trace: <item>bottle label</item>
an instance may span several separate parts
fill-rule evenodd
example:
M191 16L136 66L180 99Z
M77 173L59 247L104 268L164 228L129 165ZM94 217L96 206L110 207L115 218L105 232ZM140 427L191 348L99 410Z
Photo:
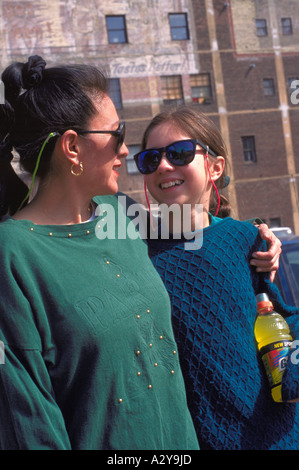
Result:
M286 367L292 342L292 341L283 340L278 342L272 343L262 348L260 351L269 382L271 388L281 384L282 380L282 376Z

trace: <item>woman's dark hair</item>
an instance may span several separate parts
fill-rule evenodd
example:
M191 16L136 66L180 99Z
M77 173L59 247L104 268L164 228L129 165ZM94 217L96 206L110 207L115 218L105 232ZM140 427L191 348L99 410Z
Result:
M223 188L227 186L229 179L226 173L226 167L228 164L227 150L223 139L216 125L204 114L192 107L182 106L173 110L166 111L159 114L154 117L144 132L143 138L141 146L142 150L146 148L149 135L156 126L165 122L171 122L181 131L192 138L199 140L206 145L218 155L224 156L225 162L225 168L223 173L219 179L215 182L217 188L220 193ZM218 216L222 218L226 217L230 215L230 204L227 198L220 194L220 206ZM210 206L210 213L215 214L217 206L217 198L214 190L211 195ZM209 160L214 158L209 155Z
M11 215L16 211L24 196L24 185L14 172L10 163L13 157L12 148L19 154L21 167L26 171L32 174L35 168L38 155L45 140L52 131L61 135L68 129L79 131L84 129L96 111L93 103L94 99L102 99L108 92L108 82L104 73L96 67L91 65L70 65L45 68L46 62L39 56L31 56L27 63L14 63L7 67L2 74L1 79L4 84L5 94L5 104L0 106L0 217L7 213ZM44 149L38 170L38 176L42 178L47 174L57 137L50 139Z

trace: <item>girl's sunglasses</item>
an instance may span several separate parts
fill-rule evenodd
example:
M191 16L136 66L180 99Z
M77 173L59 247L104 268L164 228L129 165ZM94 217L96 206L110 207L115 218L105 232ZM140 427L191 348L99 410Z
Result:
M196 146L199 145L211 155L215 157L218 156L205 145L196 139L189 139L174 142L165 147L156 149L154 148L147 149L134 155L134 159L138 169L143 174L151 174L157 170L164 154L170 163L176 166L185 166L192 162L195 156L196 150Z
M82 134L86 134L90 133L95 134L110 134L117 137L116 149L116 153L118 153L119 149L120 149L124 142L125 136L126 127L125 125L125 121L124 121L122 122L121 122L118 129L114 131L104 130L106 131L98 130L86 130L78 132L77 133L81 135Z

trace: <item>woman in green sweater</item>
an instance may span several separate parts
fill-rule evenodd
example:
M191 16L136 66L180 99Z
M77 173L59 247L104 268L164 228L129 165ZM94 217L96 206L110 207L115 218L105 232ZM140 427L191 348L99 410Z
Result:
M141 239L99 239L96 235L96 228L106 216L95 217L94 208L104 195L111 195L110 205L116 204L118 170L129 151L124 143L125 125L119 121L114 105L108 96L106 79L99 70L90 66L73 66L46 68L43 58L32 56L26 64L16 63L8 67L2 75L6 93L6 103L0 107L1 119L1 141L0 149L2 214L11 214L0 225L0 339L4 354L0 366L0 449L198 449L197 439L186 402L185 390L171 325L170 304L167 292L147 255L147 247ZM12 148L19 153L22 167L39 180L38 192L29 204L25 188L11 171ZM18 184L23 192L24 199L19 209L16 194ZM15 180L7 185L9 176Z

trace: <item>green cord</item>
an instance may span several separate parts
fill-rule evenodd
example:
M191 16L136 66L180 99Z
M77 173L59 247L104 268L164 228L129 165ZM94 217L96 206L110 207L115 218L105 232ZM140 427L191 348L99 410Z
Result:
M18 211L22 208L25 202L29 197L32 191L34 185L36 173L37 173L41 157L44 149L49 140L53 137L57 135L60 135L56 132L51 132L45 140L38 155L37 161L36 164L34 171L32 175L32 179L31 186L26 196L23 200L18 209Z

